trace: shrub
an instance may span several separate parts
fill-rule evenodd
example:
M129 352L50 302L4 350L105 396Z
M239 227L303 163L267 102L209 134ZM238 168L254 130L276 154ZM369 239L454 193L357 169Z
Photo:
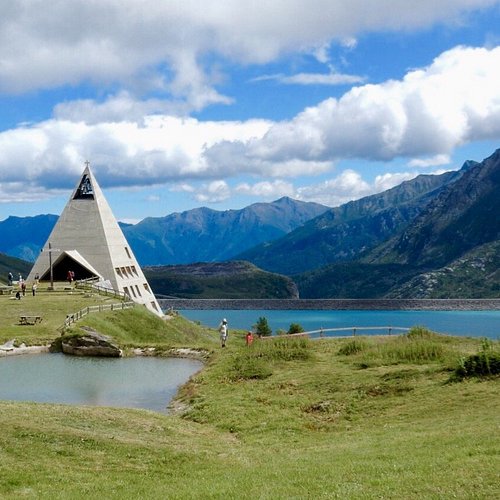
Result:
M345 355L347 356L356 354L366 349L368 344L364 341L359 339L355 339L348 342L341 347L338 352L339 355Z
M287 334L293 334L300 333L304 332L304 329L300 324L296 323L292 323L289 328L287 332Z
M265 379L272 375L272 370L267 361L261 358L255 356L243 355L234 359L232 369L229 375L230 379L234 380Z
M400 342L396 342L388 345L385 351L385 357L394 362L407 362L418 363L432 361L442 360L444 356L444 349L442 345L436 342L423 339L409 341L406 339L402 338Z
M266 342L265 347L267 351L266 355L271 359L288 361L293 360L304 360L309 359L311 355L310 348L310 340L306 337L300 337L290 338L282 337L274 339L270 342Z
M410 339L429 339L439 337L435 333L422 326L415 326L410 329L410 331L405 335Z
M305 360L311 358L310 341L307 337L290 337L284 336L282 337L275 337L271 339L259 342L253 344L252 349L247 351L247 355L265 359L269 361Z
M465 358L461 358L455 370L455 375L460 378L490 376L500 374L500 352L494 349L493 343L487 339L483 339L480 353L471 355Z
M423 363L437 361L443 361L447 352L442 344L439 340L439 336L428 338L416 336L410 336L404 335L379 344L369 349L365 349L364 356L364 361L371 363L388 363L392 364L407 363Z
M267 319L264 317L259 317L259 318L257 322L253 327L255 331L258 336L269 336L273 333L272 332L271 328L269 327Z

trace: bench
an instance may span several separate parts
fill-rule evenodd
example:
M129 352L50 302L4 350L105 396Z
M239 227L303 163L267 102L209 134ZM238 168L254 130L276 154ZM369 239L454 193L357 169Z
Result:
M21 315L19 319L19 323L22 325L34 325L42 322L42 316L36 315Z
M0 286L0 295L9 295L12 293L13 289L13 287L11 286Z

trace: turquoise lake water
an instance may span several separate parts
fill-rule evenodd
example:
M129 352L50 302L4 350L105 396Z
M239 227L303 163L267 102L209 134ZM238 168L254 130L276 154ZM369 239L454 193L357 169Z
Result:
M180 386L202 367L202 362L189 359L143 357L123 358L101 358L69 356L61 354L33 354L0 358L0 400L28 401L99 406L108 406L149 409L160 412L166 412L166 408Z
M371 334L358 328L365 326L386 326L401 327L424 326L439 333L462 336L485 337L496 339L500 339L500 311L406 311L308 310L181 310L180 313L187 318L215 328L224 317L228 319L229 329L251 329L259 317L265 317L274 333L278 329L288 330L291 323L298 323L307 331L332 328L358 327L357 334ZM349 335L349 332L340 332L336 335ZM381 332L371 332L376 334Z

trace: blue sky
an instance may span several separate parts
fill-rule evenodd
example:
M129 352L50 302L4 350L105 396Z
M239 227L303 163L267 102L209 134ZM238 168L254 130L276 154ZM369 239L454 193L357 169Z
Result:
M387 189L419 174L458 169L466 159L482 160L500 146L500 0L421 0L410 5L406 0L285 0L263 1L51 0L0 0L0 218L61 212L88 159L118 220L133 221L201 206L222 210L275 200L284 195L331 206Z

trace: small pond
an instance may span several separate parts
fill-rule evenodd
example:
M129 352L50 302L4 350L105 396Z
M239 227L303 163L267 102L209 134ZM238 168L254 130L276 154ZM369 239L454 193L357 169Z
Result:
M166 408L180 386L202 367L202 362L193 359L148 357L110 358L76 357L60 354L34 354L0 358L0 400L9 400L99 406L107 406L148 409L160 412L167 412Z

